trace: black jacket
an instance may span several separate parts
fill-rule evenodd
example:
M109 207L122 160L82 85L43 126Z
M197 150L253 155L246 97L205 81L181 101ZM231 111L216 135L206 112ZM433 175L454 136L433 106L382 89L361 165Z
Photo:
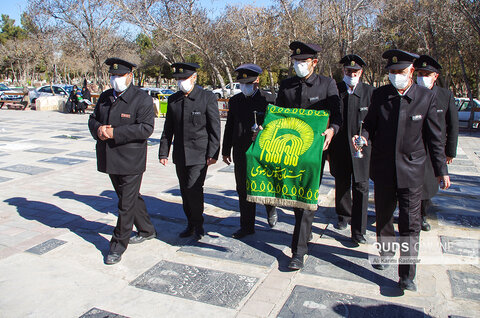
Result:
M328 110L330 113L330 126L337 133L342 123L342 119L340 111L340 101L337 88L335 81L331 78L319 75L314 73L306 81L296 76L285 79L281 83L275 105L280 107L291 108L301 108L319 110Z
M234 158L236 153L245 153L252 143L252 137L253 133L251 129L254 124L254 111L257 111L257 124L261 125L263 122L268 104L273 103L273 95L262 92L259 89L253 96L247 97L242 93L237 94L229 100L229 109L223 137L222 152L222 156L231 156L232 146L234 150Z
M370 145L363 147L363 158L352 158L355 151L352 144L352 137L359 134L360 122L364 120L371 102L371 96L375 88L365 83L358 83L354 90L353 94L348 94L347 87L344 81L337 83L341 102L341 110L343 123L337 135L333 138L329 148L330 164L330 171L333 176L338 177L343 176L350 178L350 174L346 176L344 172L349 170L345 169L345 165L352 164L354 179L357 182L369 180L369 170L371 147Z
M433 85L432 92L436 95L437 111L441 128L441 134L443 143L445 147L445 155L452 158L456 157L456 152L458 140L458 133L459 129L458 120L458 114L453 95L450 90ZM422 195L422 199L431 199L438 191L438 183L435 176L431 162L427 161L425 167L425 171L424 190Z
M220 119L217 100L214 94L196 85L187 97L180 91L168 97L167 112L159 148L159 158L164 159L168 158L170 147L173 140L173 163L188 166L201 164L205 164L208 158L218 159L220 144Z
M427 158L426 146L428 146L430 157L436 176L447 175L446 159L441 136L441 129L438 118L435 95L431 90L413 83L403 98L391 84L380 87L373 92L372 101L364 125L363 136L371 140L372 145L371 162L371 178L377 185L394 186L401 188L409 188L422 186L424 179L425 162Z
M113 89L109 89L101 94L94 110L89 119L89 128L93 138L97 140L96 150L98 171L110 174L126 175L139 174L144 172L146 168L147 140L154 130L154 118L153 99L145 92L131 84L116 100L113 94ZM110 139L105 141L98 139L97 132L98 126L110 124L114 129L114 139Z

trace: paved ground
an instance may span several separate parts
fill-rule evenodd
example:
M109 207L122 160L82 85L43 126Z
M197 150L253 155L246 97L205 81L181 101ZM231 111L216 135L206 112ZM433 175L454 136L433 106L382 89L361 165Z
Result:
M321 205L316 215L311 251L303 271L291 272L286 269L290 255L289 246L294 219L291 210L279 209L280 222L275 229L268 229L263 208L259 208L256 234L242 241L231 239L230 235L238 228L239 216L232 169L220 162L210 169L206 183L206 236L199 242L178 238L177 234L185 225L174 166L161 167L157 160L158 142L164 121L157 118L155 131L150 140L148 166L141 189L158 233L157 239L129 247L120 263L113 266L104 265L103 260L116 219L116 198L108 177L96 171L94 144L86 125L88 115L63 114L55 112L16 111L1 109L0 117L0 317L318 317L480 317L480 311L480 212L480 135L461 134L457 158L451 168L453 188L436 196L429 218L433 229L422 233L421 256L437 264L419 265L417 279L419 291L400 293L396 286L397 278L396 270L376 271L368 262L369 246L354 247L349 240L349 230L341 231L334 229L333 180L327 171L321 190ZM374 242L374 218L370 216L369 241Z

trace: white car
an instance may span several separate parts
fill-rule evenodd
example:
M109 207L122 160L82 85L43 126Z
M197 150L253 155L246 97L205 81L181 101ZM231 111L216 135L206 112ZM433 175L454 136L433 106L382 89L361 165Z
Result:
M470 118L472 106L468 98L456 98L455 101L458 110L459 124L459 128L468 128L468 123ZM474 115L472 127L476 129L480 127L478 121L480 121L480 112L476 111L478 112L474 112ZM474 108L480 109L480 101L476 99L473 99Z
M3 100L13 100L11 101L17 100L21 100L23 96L22 95L22 91L11 90L11 89L4 84L0 84L0 99Z
M63 96L68 97L69 94L61 87L55 85L49 86L51 85L47 85L38 88L29 92L29 97L32 104L34 104L36 99L43 96L50 96L59 95ZM52 91L53 88L53 93Z
M232 83L230 83L225 86L227 93L226 97L230 97L239 93L241 93L240 87L240 83L236 82ZM217 98L225 98L225 96L223 96L223 92L221 88L211 91L216 95Z

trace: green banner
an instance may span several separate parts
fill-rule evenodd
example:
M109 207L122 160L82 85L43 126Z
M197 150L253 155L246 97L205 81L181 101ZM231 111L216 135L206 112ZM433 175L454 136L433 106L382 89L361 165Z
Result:
M255 142L251 145L246 154L247 158L247 201L277 206L296 207L311 210L316 210L319 193L320 177L324 138L321 134L326 130L328 124L329 112L298 108L285 108L269 105L267 111L263 125L264 129L259 132Z

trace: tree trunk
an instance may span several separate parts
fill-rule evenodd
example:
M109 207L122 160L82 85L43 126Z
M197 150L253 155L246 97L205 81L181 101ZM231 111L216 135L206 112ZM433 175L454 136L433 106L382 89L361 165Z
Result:
M474 117L474 107L475 105L473 101L473 98L468 78L465 67L463 56L458 46L456 48L459 58L465 83L467 90L468 97L472 106L471 108L470 117L468 123L468 128L470 135L472 131L472 125Z
M268 71L270 82L270 90L272 94L275 94L275 86L274 79L272 73L270 69L266 70Z

